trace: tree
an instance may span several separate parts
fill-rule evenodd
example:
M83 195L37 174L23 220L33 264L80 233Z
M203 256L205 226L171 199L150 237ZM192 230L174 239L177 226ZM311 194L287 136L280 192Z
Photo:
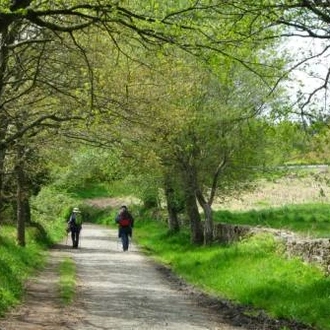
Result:
M32 147L30 140L44 131L55 132L61 122L68 120L83 118L76 113L68 113L66 109L70 98L69 86L74 89L72 78L63 78L59 68L59 62L63 65L61 69L70 62L72 72L77 75L69 56L58 50L56 42L48 42L46 31L42 31L32 27L18 18L1 31L2 46L0 50L1 69L0 82L0 111L2 119L1 128L1 136L0 187L2 192L4 191L5 177L13 168L5 167L6 157L19 148L22 150L19 154ZM20 210L21 205L26 205L24 196L29 196L28 191L22 191L16 196L23 199L15 203L18 208L18 215L26 214L25 210ZM23 162L18 155L16 168L21 174L17 178L27 176L23 167L19 164ZM20 234L20 244L24 245L24 237ZM1 192L0 209L4 200ZM61 93L63 98L58 98ZM27 186L22 185L21 189Z
M215 59L214 63L221 66L221 74L211 72L206 66L187 56L181 57L177 51L170 55L168 50L167 57L160 56L152 61L159 63L158 69L150 72L138 68L130 67L130 77L136 76L147 83L135 93L132 88L128 97L148 101L148 108L137 103L139 118L145 121L134 128L130 126L122 140L134 142L135 154L141 154L140 162L151 157L157 160L163 171L170 229L177 228L172 200L173 191L182 190L185 197L186 207L191 227L191 238L194 243L199 244L204 240L208 245L212 240L212 204L216 195L216 191L220 188L222 195L235 192L243 187L254 173L253 166L265 161L263 153L266 144L261 137L262 124L257 125L254 118L262 113L263 106L269 99L267 91L249 74L232 63ZM197 200L203 208L206 220L203 233ZM137 120L133 111L130 115L131 120ZM173 187L173 183L168 177L175 179L177 184Z
M8 150L15 149L17 141L46 132L52 135L72 126L74 120L82 123L75 129L68 130L66 136L83 141L101 144L107 140L118 142L116 130L111 130L111 138L103 139L95 130L85 135L81 129L88 128L94 122L105 122L109 127L109 118L121 119L120 125L144 120L136 110L135 115L131 115L132 105L127 102L128 89L118 98L102 97L100 81L94 80L101 75L95 68L95 64L89 43L92 37L97 40L96 33L106 34L118 54L143 62L139 56L132 53L135 49L159 50L163 45L174 45L187 53L204 57L208 62L213 52L220 54L222 58L231 58L255 73L259 80L266 83L269 78L262 75L263 70L268 64L265 58L260 62L257 56L246 59L237 47L244 44L251 50L260 42L249 37L242 37L242 32L250 22L244 18L233 22L235 29L224 20L239 15L239 9L224 1L213 5L207 1L196 2L188 1L155 2L142 6L123 1L114 3L110 1L72 1L64 2L18 1L3 1L0 6L0 91L1 141L0 166L3 165ZM29 113L28 120L22 120L24 116L20 115L26 111ZM5 172L3 166L0 170L2 185ZM142 99L136 98L134 104L138 103ZM273 33L267 32L268 37Z
M248 37L253 35L260 39L267 38L267 31L270 33L269 38L275 38L280 40L282 44L280 50L284 48L283 46L286 42L288 46L296 51L287 58L288 62L284 74L280 76L278 82L273 86L278 86L283 78L289 77L291 73L299 69L305 73L304 78L313 77L313 84L308 91L302 91L296 78L295 78L298 91L298 101L297 99L298 111L291 103L288 111L292 114L297 114L304 120L314 120L322 114L328 113L327 95L330 73L330 68L326 60L329 54L329 41L330 37L328 28L330 20L329 6L328 1L309 0L258 1L243 1L239 0L230 2L230 6L235 7L240 12L240 16L234 17L244 17L246 21L251 22L250 27L243 31L242 36ZM317 61L322 63L322 70L316 70ZM323 102L320 102L319 95L323 92ZM261 36L260 27L263 31ZM316 106L312 105L316 102Z

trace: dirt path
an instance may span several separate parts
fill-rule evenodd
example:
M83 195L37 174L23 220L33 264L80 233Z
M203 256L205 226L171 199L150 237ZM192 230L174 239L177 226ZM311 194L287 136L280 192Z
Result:
M196 330L200 329L225 330L245 329L231 326L221 319L219 314L204 306L200 306L194 296L185 290L180 290L177 284L150 260L141 254L134 245L126 252L122 252L117 237L117 231L95 225L84 225L81 240L81 245L78 250L74 250L65 245L59 245L50 251L50 260L48 268L28 285L26 300L21 306L9 313L5 319L0 320L0 330L46 330L73 329L84 330L127 329L142 330L173 329ZM56 287L58 279L57 270L60 260L66 257L71 257L76 262L79 281L77 302L69 308L61 307L57 295Z
M58 286L58 271L60 262L71 252L65 252L65 249L69 251L64 244L62 249L57 249L51 250L48 265L38 276L27 283L26 296L22 304L8 313L4 319L0 319L0 330L40 330L67 329L68 319L72 326L79 321L79 314L72 313L73 307L66 308L64 309L61 305L57 290Z

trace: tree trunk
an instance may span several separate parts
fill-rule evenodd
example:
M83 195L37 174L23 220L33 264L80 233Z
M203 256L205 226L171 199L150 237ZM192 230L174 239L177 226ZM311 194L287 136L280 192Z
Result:
M199 245L203 244L203 232L201 222L201 220L198 208L195 195L193 191L186 191L186 203L187 213L189 217L190 222L191 234L191 243Z
M23 212L24 216L24 220L27 225L30 225L31 221L31 210L30 205L29 198L25 196L23 196L22 207Z
M24 180L23 159L22 161L23 155L23 150L22 146L17 146L17 157L15 169L17 181L17 193L16 197L17 207L17 239L18 245L22 246L26 246L25 237L25 231L24 196Z
M204 244L207 245L211 245L213 241L213 223L212 210L211 205L207 202L202 193L200 189L197 189L196 194L197 199L202 208L204 212L205 217L204 230Z
M3 187L4 183L4 167L5 151L3 147L2 149L0 145L0 224L1 222L1 213L3 209L4 205L4 197L3 199L4 191ZM1 140L1 136L0 138Z
M202 206L205 215L204 234L204 244L207 245L211 245L213 242L213 223L212 210L210 206L207 203Z
M23 246L25 246L25 223L22 199L23 199L23 189L21 185L21 182L18 182L17 185L17 239L18 245Z
M0 224L1 222L1 213L3 210L5 202L4 201L4 189L5 167L6 147L5 143L1 143L0 146ZM0 141L4 141L7 134L8 126L8 121L6 116L3 112L2 114L3 109L0 108ZM1 82L0 80L0 84L1 86ZM1 92L0 95L1 97Z
M203 244L203 233L200 214L198 209L196 197L196 178L194 168L188 164L186 164L184 174L184 185L186 208L188 216L190 221L191 235L191 242L198 245Z
M0 49L0 98L1 102L0 115L0 141L2 142L0 145L0 224L1 222L1 212L3 211L4 203L4 174L5 176L4 164L6 153L7 146L5 142L4 142L8 133L9 119L4 107L3 96L6 92L6 71L9 59L9 50L5 45L11 44L13 42L13 38L12 34L8 32L9 22L4 21L0 23L0 38L1 42Z
M212 183L210 197L208 201L206 199L203 194L201 189L197 186L196 192L196 196L198 201L200 205L203 209L205 217L204 234L204 245L212 245L214 237L213 232L214 227L213 220L213 214L211 205L212 205L217 189L218 181L220 175L227 165L228 161L228 157L225 153L222 160L218 165L213 177L213 181Z
M178 219L177 209L175 201L174 190L171 186L169 180L165 180L165 195L167 203L168 219L168 226L170 231L173 232L178 232L180 229L180 227Z

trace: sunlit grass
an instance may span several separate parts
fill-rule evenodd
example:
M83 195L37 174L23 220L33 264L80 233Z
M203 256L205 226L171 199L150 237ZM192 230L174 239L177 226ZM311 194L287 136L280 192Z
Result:
M16 231L14 227L6 226L1 226L0 231L0 310L0 315L3 315L6 310L11 306L13 306L19 302L23 295L24 291L24 283L27 278L44 264L45 258L42 252L42 247L34 242L30 243L25 248L21 247L16 244ZM29 228L26 236L34 236L29 234Z
M82 199L86 198L90 198L97 197L97 198L104 197L108 197L110 194L108 186L104 184L92 184L90 185L83 188L85 189L81 189L81 187L80 187L75 191L72 192L76 198Z
M62 302L62 303L66 305L71 303L74 299L76 290L76 268L75 264L73 260L69 258L65 258L60 264L59 269L59 288L60 298Z
M218 297L225 298L237 303L266 310L268 314L274 317L292 319L315 326L319 329L326 330L330 329L329 317L330 295L330 280L318 268L303 263L297 259L287 259L282 253L281 245L271 236L263 234L250 238L229 246L216 245L209 247L198 247L190 245L188 233L168 234L165 223L144 220L137 224L136 237L139 244L158 260L166 264L187 281Z
M307 236L318 237L330 237L330 204L304 204L302 205L290 205L279 208L271 208L263 210L253 210L242 212L218 211L214 212L214 217L215 221L236 224L242 224L254 226L262 226L274 228L279 228L291 230Z

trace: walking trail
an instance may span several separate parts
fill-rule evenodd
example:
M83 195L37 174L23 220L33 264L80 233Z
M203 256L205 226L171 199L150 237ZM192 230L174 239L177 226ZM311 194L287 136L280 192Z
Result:
M216 330L242 330L247 329L228 324L221 314L208 306L201 305L195 294L179 285L178 281L174 281L171 275L147 257L140 253L137 247L133 243L128 252L123 252L117 238L117 231L98 225L85 224L82 231L80 249L73 249L64 243L56 246L50 252L49 263L45 270L28 284L26 298L22 305L9 312L5 319L0 319L0 330L56 330L65 329L88 330L128 329L139 330L156 330L160 329L191 330L209 329ZM57 293L58 283L58 267L63 258L71 258L76 262L78 280L77 295L74 303L68 307L62 306Z

